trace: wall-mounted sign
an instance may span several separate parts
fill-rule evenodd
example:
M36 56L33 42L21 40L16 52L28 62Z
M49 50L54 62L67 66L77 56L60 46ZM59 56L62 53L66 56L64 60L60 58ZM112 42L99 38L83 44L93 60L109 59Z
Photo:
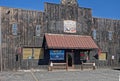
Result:
M104 60L102 61L106 60L107 56L108 55L104 52L103 51L100 55L99 53L99 60Z
M115 58L113 54L111 58L113 61Z
M76 21L68 20L64 20L64 32L69 33L76 33Z
M18 47L16 52L18 53L16 54L22 54L22 48L20 47Z
M50 50L50 60L64 60L64 50Z

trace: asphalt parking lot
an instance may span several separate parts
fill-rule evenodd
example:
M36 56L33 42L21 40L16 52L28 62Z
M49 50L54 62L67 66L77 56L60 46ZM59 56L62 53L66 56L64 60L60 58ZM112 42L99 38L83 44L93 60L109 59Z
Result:
M0 81L119 81L119 75L120 71L116 70L104 69L99 69L97 70L91 70L87 71L89 70L81 71L51 71L53 72L44 71L30 72L32 71L23 72L25 71L15 72L1 72L0 75Z

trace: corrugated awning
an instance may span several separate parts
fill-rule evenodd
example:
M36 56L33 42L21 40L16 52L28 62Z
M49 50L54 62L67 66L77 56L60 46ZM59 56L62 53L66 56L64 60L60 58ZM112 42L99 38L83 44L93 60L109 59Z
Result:
M91 36L76 35L72 35L58 34L45 34L45 37L47 45L48 48L59 49L98 49L98 47L95 43Z

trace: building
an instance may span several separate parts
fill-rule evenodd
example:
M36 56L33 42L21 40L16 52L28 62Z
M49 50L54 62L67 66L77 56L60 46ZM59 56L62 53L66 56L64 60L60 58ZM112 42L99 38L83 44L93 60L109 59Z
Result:
M47 69L50 61L57 62L64 62L68 64L66 65L72 68L79 68L81 62L95 62L98 67L104 67L119 66L120 60L120 20L116 20L103 18L96 18L92 16L92 9L88 8L79 7L79 5L76 0L61 0L61 4L45 3L45 8L44 12L40 11L36 11L19 9L14 8L0 7L0 53L0 59L1 57L0 63L1 67L0 68L2 70L26 69L34 68L41 69ZM57 54L56 56L53 54ZM97 53L100 52L100 54Z

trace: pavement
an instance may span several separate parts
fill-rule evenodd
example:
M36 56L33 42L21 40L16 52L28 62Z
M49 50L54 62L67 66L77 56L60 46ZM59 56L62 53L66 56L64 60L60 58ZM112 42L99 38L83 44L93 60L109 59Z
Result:
M62 71L58 70L49 72L47 71L32 71L34 70L25 71L9 72L0 72L0 81L120 81L119 79L120 75L120 71L119 70L103 69L99 69L95 70L84 70L82 71L78 70Z

